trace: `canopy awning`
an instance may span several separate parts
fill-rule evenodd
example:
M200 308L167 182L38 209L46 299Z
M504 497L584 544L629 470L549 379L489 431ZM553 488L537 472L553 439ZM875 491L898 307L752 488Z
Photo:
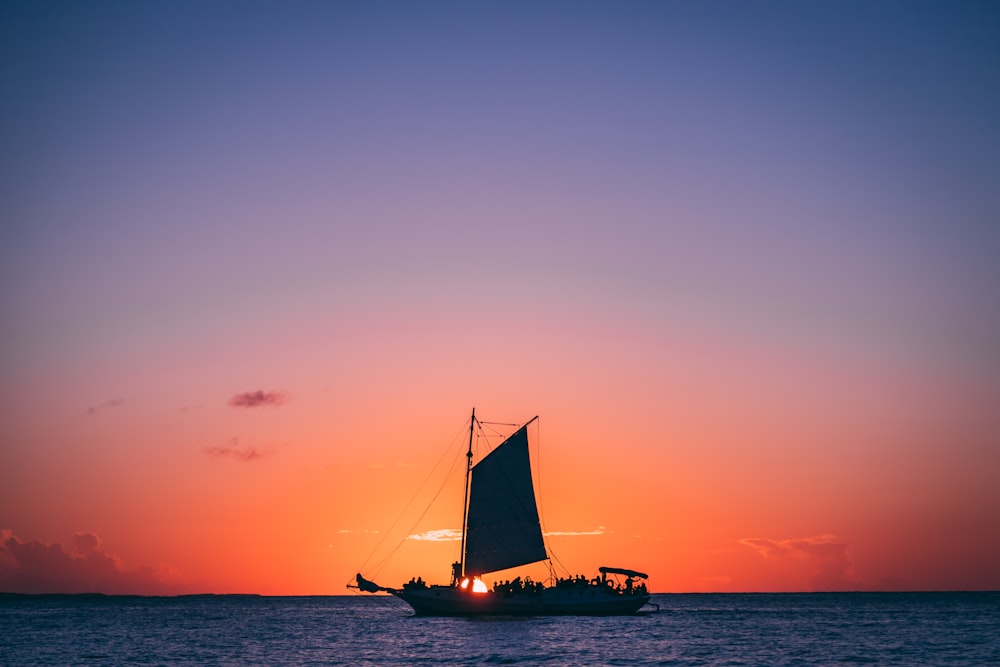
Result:
M598 570L603 574L618 574L630 577L634 577L644 579L648 578L648 574L628 569L609 567L602 566Z

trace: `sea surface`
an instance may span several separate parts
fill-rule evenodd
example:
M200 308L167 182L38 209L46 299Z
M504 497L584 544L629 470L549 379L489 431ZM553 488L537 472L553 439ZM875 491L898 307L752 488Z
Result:
M653 596L661 613L611 618L553 617L456 619L415 617L404 603L389 597L275 597L235 596L136 597L0 595L0 665L311 665L478 664L609 665L1000 665L1000 593L831 593L827 594L677 594Z

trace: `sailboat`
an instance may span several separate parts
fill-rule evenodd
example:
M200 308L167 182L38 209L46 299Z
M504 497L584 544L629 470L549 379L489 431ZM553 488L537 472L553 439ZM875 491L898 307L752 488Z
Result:
M597 569L600 575L591 579L581 576L554 580L548 585L521 578L488 587L482 579L483 575L549 559L542 533L532 479L528 440L528 427L537 417L527 422L473 466L473 441L477 420L473 408L470 429L465 480L461 556L452 566L451 584L429 585L416 578L398 588L380 586L358 573L351 588L370 593L387 592L407 602L417 615L453 616L500 615L588 615L601 616L634 614L650 602L645 573L630 569L604 566Z

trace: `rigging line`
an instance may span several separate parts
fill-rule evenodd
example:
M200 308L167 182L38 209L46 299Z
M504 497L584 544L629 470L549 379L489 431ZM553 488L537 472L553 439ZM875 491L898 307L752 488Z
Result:
M565 571L566 569L552 549L550 541L545 538L546 528L544 517L544 511L542 499L542 480L541 457L540 447L541 443L541 432L540 419L536 419L535 434L536 454L535 458L536 462L536 467L535 467L538 483L537 505L540 525L543 535L543 544L549 556L550 562L553 558Z
M423 511L399 541L374 567L374 572L373 576L378 574L382 568L392 555L400 549L414 529L420 522L440 495L443 490L448 484L455 472L455 470L460 459L459 454L456 454L456 457L443 480L441 486L428 503Z
M544 536L545 527L543 519L543 508L541 499L542 495L541 457L540 452L541 437L540 428L540 419L536 419L535 434L536 454L535 458L536 464L535 469L538 482L537 506L540 524Z
M491 438L495 438L499 439L501 443L505 441L504 432L498 430L493 428L489 429L490 433L486 433L483 424L512 426L516 427L519 424L501 424L497 422L481 422L477 420L479 427L475 444L477 456L476 457L477 462L489 455L494 449L491 442ZM483 443L483 447L486 451L486 455L480 455L480 439Z
M566 576L570 576L571 572L567 566L563 563L559 557L551 547L549 547L548 560L550 564L550 570L554 573L560 570L562 574Z
M549 558L550 564L553 560L555 562L565 575L570 576L570 571L554 552L550 550Z
M535 468L538 482L538 492L536 502L537 502L540 526L542 528L544 545L548 554L548 560L550 564L554 561L563 571L564 574L569 575L569 570L559 558L552 547L550 542L544 537L546 532L542 499L542 476L540 447L541 443L541 432L540 419L536 419L535 434L536 454L535 458L536 464ZM554 575L554 566L552 569Z
M530 508L517 493L510 494L513 499L522 513L530 515L532 510L538 516L538 503L536 494L535 494L532 480L532 493L535 502ZM496 468L506 484L508 490L513 491L516 487L511 481L511 476L508 469L501 465ZM515 435L525 430L525 438L528 439L528 435L526 430L530 424L538 419L537 415L536 417L526 423L500 444L504 444ZM543 531L539 516L539 522L538 526L540 534ZM544 536L542 535L542 540L543 550L546 546ZM529 470L531 469L529 459Z
M446 454L454 447L454 443L466 428L463 426L462 430L453 437L451 441L427 476L417 489L388 529L382 536L371 553L363 563L359 570L363 571L387 538L392 532L429 480L444 459ZM387 559L383 559L382 564ZM398 546L392 550L398 549ZM450 473L446 477L450 477Z
M477 419L478 430L475 444L476 454L475 460L478 462L490 455L496 448L493 444L492 440L499 441L497 445L502 444L519 431L522 427L526 427L533 421L537 420L537 416L528 422L522 423L484 422ZM482 425L501 426L513 427L514 431L500 430L491 427L488 434ZM486 451L482 455L480 452L481 449ZM482 448L480 445L482 441Z
M467 458L474 446L476 454L475 459L467 459L465 463L465 480L462 522L460 526L461 536L456 546L455 552L455 561L461 565L464 575L464 570L466 558L466 550L468 535L468 515L471 499L471 480L475 465L471 462L474 460L478 463L482 458L479 454L479 446L480 440L488 440L488 436L484 433L483 424L478 418L474 418L470 431L470 447L466 454Z
M427 505L423 511L406 533L407 533L392 549L388 554L373 567L373 576L377 574L393 554L400 549L413 530L421 521L439 496L450 480L454 472L459 457L456 458L452 465L441 486Z

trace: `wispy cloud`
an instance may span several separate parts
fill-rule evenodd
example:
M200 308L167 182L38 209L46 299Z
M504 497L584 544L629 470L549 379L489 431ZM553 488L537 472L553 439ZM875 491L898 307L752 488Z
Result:
M457 541L461 539L461 530L456 528L440 529L430 530L419 533L408 535L407 539L418 541L429 541L438 542ZM582 531L548 531L543 534L546 536L589 536L602 535L607 532L604 526L600 526L594 529Z
M816 590L839 590L856 587L858 582L850 552L850 545L833 535L824 534L815 536L778 540L766 538L746 538L739 540L740 543L753 549L762 556L769 559L797 558L806 560L814 566L816 573L810 580Z
M377 534L380 532L378 530L368 529L341 529L336 532L339 534Z
M241 407L250 408L264 406L278 406L283 404L286 399L285 392L256 390L236 394L230 398L228 405L235 407Z
M270 451L262 451L252 447L246 447L240 448L238 438L234 437L231 442L230 446L210 446L203 449L204 453L213 458L232 458L244 462L252 462L270 455Z
M604 526L598 526L597 528L583 531L547 531L543 534L546 536L592 536L605 534L607 531Z
M161 580L153 568L146 567L127 571L116 557L103 550L99 536L90 532L79 532L74 535L68 548L59 543L48 543L40 541L23 541L7 528L0 531L0 591L35 594L48 593L73 593L96 592L108 594L174 594L180 592L177 588Z
M441 529L431 530L420 533L408 535L407 539L419 541L432 541L436 542L453 541L457 541L461 539L461 530L453 528Z
M86 415L93 415L102 410L119 407L125 404L125 400L121 398L117 398L106 401L94 406L89 406L86 410Z

